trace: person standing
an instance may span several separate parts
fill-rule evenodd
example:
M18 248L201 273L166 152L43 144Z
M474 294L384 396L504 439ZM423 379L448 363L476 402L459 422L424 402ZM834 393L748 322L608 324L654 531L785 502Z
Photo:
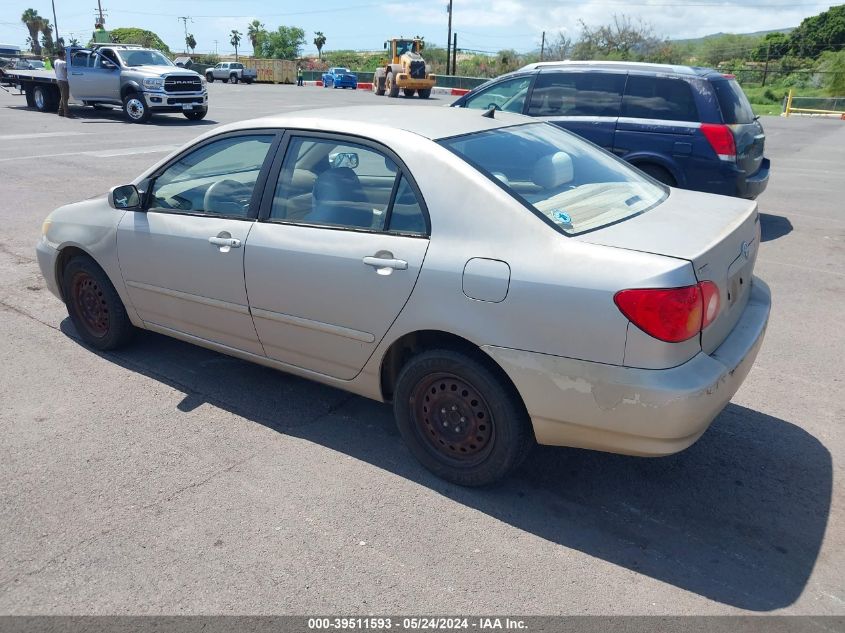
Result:
M297 85L299 86L303 86L303 71L301 66L297 66Z
M67 64L65 60L66 53L64 48L60 48L56 55L56 59L53 65L59 87L60 95L60 100L57 112L59 116L70 118L76 118L70 113L69 106L69 88L67 68Z

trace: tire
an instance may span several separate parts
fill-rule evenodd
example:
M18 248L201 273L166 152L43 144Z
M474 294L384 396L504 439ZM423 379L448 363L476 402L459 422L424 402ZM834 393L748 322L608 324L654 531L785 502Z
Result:
M388 72L386 79L386 87L388 91L388 96L392 98L398 97L399 93L399 86L395 83L394 79L394 75L392 72Z
M248 85L250 85L252 84L254 80L252 78L248 78L243 81Z
M33 89L33 99L34 107L40 112L53 112L57 110L57 103L54 92L50 87L37 85Z
M383 96L385 93L385 77L375 74L373 80L373 92L378 96Z
M27 87L25 91L25 95L26 103L27 107L34 108L35 106L35 101L33 91L31 87Z
M194 121L198 121L203 119L206 117L208 110L192 111L183 111L184 116L189 120Z
M133 92L125 94L123 101L123 112L127 119L132 123L146 123L150 119L152 114L141 96Z
M214 76L212 73L208 73L207 75L206 73L206 79L208 83L213 83L215 80Z
M62 290L69 316L81 338L88 345L99 350L113 350L128 344L134 333L134 329L118 294L105 272L91 259L85 256L76 256L69 261L62 272Z
M415 97L414 96L417 90L413 89L405 88L404 90L403 88L403 93L404 97L409 98Z
M428 469L439 477L462 486L484 486L499 480L521 464L534 442L530 421L520 398L511 384L481 362L464 353L446 349L436 349L421 353L407 362L400 372L394 394L394 413L400 433L414 456Z
M418 92L419 97L423 99L427 99L430 98L431 92L431 88L427 88L425 89L419 89Z
M237 75L233 73L234 74L231 74L229 78L229 82L232 84L237 84L239 80Z
M671 187L675 187L677 184L676 180L668 170L661 166L649 163L637 165L634 165L642 171L656 180Z

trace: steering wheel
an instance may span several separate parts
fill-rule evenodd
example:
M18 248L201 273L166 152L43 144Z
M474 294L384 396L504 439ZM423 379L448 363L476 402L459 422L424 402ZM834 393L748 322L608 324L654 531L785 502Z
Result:
M253 188L245 184L231 179L224 179L213 183L206 191L203 201L203 210L207 212L214 212L228 214L245 215L248 208Z

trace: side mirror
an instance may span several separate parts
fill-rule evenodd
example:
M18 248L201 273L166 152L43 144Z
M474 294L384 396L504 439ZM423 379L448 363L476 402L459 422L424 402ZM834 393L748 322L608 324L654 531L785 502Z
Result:
M351 152L339 152L330 154L329 158L332 168L347 167L353 169L357 168L359 165L359 157L357 153Z
M384 48L386 51L388 47L388 43L386 41L384 44Z
M111 207L118 210L136 210L140 209L141 203L141 197L137 187L133 184L128 184L114 187L109 191L108 198L108 202Z
M113 63L109 61L105 60L102 61L102 66L104 69L113 70L117 68L117 66Z

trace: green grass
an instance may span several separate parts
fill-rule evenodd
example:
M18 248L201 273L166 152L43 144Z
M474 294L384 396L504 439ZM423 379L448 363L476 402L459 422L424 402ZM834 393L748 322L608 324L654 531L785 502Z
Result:
M769 104L751 103L752 108L755 114L760 116L773 115L780 115L782 111L782 108L780 104Z

